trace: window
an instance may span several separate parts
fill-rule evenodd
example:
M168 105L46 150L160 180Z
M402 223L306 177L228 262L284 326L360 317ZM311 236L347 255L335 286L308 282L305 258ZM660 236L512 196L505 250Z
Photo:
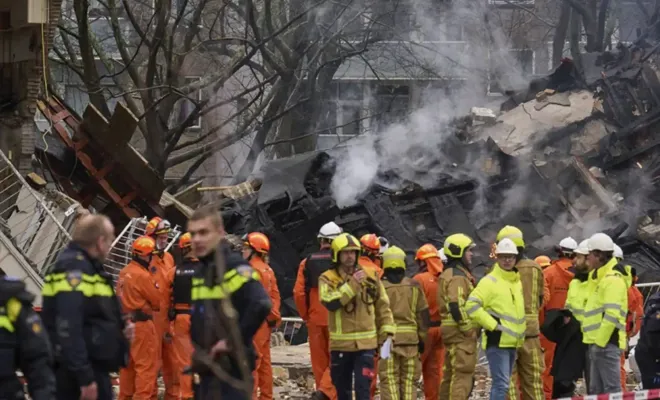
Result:
M202 90L201 88L189 94L188 98L184 98L179 101L179 116L178 123L181 124L195 111L196 107L196 103L200 103L202 100ZM202 125L202 117L198 116L192 123L188 128L191 129L201 129ZM192 83L200 81L202 77L185 77L185 84L186 86Z
M521 80L525 80L529 77L535 74L535 52L530 49L511 49L504 53L494 52L489 53L489 67L488 94L498 94L511 87L516 86Z
M374 29L382 35L384 39L395 40L407 40L412 32L416 30L415 23L414 13L410 4L402 0L380 0L376 9L370 13L370 18L373 19Z
M408 113L410 105L410 87L405 85L390 85L376 84L375 91L375 99L374 122L378 129L391 124L400 122L404 120Z
M326 101L323 102L323 107L321 111L319 125L316 129L320 131L317 140L317 149L324 150L340 145L351 138L364 132L366 124L365 117L367 115L365 95L364 93L365 85L360 82L335 82L330 85L330 89L325 95Z
M424 41L453 42L459 42L464 41L464 34L463 23L460 17L450 9L437 3L431 3L431 5L424 10L425 17L421 19L421 29Z
M184 27L189 24L184 23L186 22L190 22L194 16L194 11L200 6L197 0L171 0L170 18L172 22L176 20L181 13L182 17L182 20L178 26ZM151 0L151 6L154 11L156 10L157 1L163 1L164 6L168 4L170 0ZM204 13L202 13L198 25L199 29L203 27L202 23L204 18Z

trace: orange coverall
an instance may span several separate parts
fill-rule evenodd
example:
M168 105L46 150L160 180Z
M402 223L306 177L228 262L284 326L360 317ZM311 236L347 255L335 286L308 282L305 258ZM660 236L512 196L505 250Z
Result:
M154 312L159 310L161 303L160 293L152 276L146 268L135 261L131 261L126 267L121 270L117 282L117 291L124 313L135 315L136 310L142 317L133 317L135 324L134 338L130 346L130 357L128 367L120 369L119 392L118 400L147 400L152 397L154 388L153 382L155 382L158 374L157 349L155 345L157 338L157 332L153 318Z
M273 306L265 322L260 327L253 339L253 344L257 355L257 359L255 369L253 373L254 385L253 400L260 399L273 400L273 378L271 360L271 350L270 346L271 332L271 327L276 326L280 323L281 319L280 308L281 301L280 294L274 272L271 268L264 260L257 256L252 256L249 261L250 265L260 274L260 280L271 300Z
M384 272L379 265L375 263L372 259L365 255L361 255L358 260L358 264L364 268L373 270L377 272L379 278L382 278ZM376 378L371 380L370 395L371 399L374 399L375 395L378 385L378 379ZM377 366L379 365L379 352L375 352L374 359L374 365Z
M438 258L430 258L425 260L427 265L427 270L418 274L413 277L420 285L428 303L431 322L424 347L424 351L421 357L423 382L425 399L431 399L435 400L439 398L439 392L442 379L444 359L444 347L442 341L440 323L441 319L437 302L438 281L443 269L442 261Z
M162 256L154 255L150 267L150 272L154 275L159 287L161 299L160 311L155 314L154 318L158 336L156 340L158 350L157 357L158 363L166 389L165 400L177 400L179 395L179 389L178 376L176 372L176 357L168 315L171 295L171 283L168 279L171 270L175 268L174 259L170 253L166 252ZM157 400L157 380L154 384L155 391L152 399ZM164 339L167 335L168 339Z
M307 299L305 276L306 263L307 259L303 259L300 263L296 280L293 291L294 300L298 311L301 317L306 323L308 331L311 363L317 390L322 392L332 400L337 400L337 394L331 379L330 370L329 332L328 327L328 310L319 302L318 281L309 290L309 299ZM327 250L328 262L331 254Z
M544 286L548 288L549 295L546 300L544 292L545 303L542 309L542 315L539 320L540 324L543 324L545 313L553 309L564 309L568 292L568 287L575 274L570 269L574 262L568 258L561 258L552 262L552 264L543 270L544 280ZM541 346L544 352L545 368L542 374L543 388L546 400L551 400L553 389L553 378L550 373L552 366L556 344L550 341L540 334L540 338Z
M638 334L641 328L641 323L643 318L644 308L644 301L643 296L637 287L633 285L628 290L628 310L629 310L627 318L626 330L628 338L632 337ZM623 392L627 391L626 381L625 360L625 354L622 352L621 359L621 382Z

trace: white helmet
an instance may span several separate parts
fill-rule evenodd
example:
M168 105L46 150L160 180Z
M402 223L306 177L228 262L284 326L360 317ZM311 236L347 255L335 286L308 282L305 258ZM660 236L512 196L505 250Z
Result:
M588 245L589 239L586 239L581 242L580 243L575 251L576 254L587 255L589 254L589 249Z
M378 238L381 245L379 250L379 254L382 255L389 247L389 242L385 237L379 236Z
M563 250L568 250L572 252L576 250L578 246L578 243L571 237L566 237L559 242L559 247Z
M504 238L497 244L495 252L496 255L501 255L499 254L506 255L504 254L511 255L517 255L518 253L517 247L512 240L508 238Z
M621 247L615 244L614 245L613 256L616 258L621 259L625 258L622 250Z
M444 252L444 248L440 248L442 249L438 250L438 256L444 264L445 263L448 261L448 260Z
M603 233L596 233L589 239L588 246L589 252L593 251L614 252L614 243L610 236Z
M343 233L343 229L333 222L330 222L323 225L320 229L317 236L318 239L333 239Z

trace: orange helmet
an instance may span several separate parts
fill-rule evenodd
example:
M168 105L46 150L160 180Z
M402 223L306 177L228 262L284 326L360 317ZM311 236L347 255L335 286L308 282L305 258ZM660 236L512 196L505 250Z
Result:
M171 226L170 222L159 217L153 217L148 223L145 229L145 235L150 236L165 234L169 234L170 230L171 230Z
M439 258L438 251L436 247L431 244L425 244L419 248L416 253L415 258L416 261L420 261L425 260L431 258Z
M134 241L132 245L132 254L144 257L151 255L156 249L156 244L153 238L146 236L141 236Z
M365 250L370 250L368 251L376 252L380 251L381 245L379 238L374 234L365 234L360 238L360 242L362 246Z
M539 255L541 256L536 257L534 261L540 266L543 268L547 267L551 265L551 261L550 257L543 255Z
M270 249L270 242L268 238L265 234L258 232L252 232L247 235L244 239L245 245L250 247L256 251L260 253L267 254Z
M188 232L187 232L182 235L181 236L179 240L179 246L182 250L183 249L191 247L191 234Z

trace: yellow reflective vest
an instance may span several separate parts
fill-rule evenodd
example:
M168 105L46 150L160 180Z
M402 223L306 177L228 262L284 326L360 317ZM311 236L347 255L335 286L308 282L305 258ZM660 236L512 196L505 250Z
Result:
M584 344L594 344L604 348L609 342L624 350L626 346L626 333L625 328L628 305L627 293L628 289L626 278L627 270L613 257L608 263L591 273L593 281L589 286L589 292L584 311L584 315L582 323L583 340Z
M329 311L328 324L330 340L330 350L337 351L354 351L374 349L385 340L388 335L395 336L395 326L388 296L375 270L360 267L358 264L357 269L363 269L368 276L362 283L358 283L356 279L335 268L326 271L319 277L319 297L321 302Z
M490 273L481 279L468 298L466 305L467 314L475 322L487 331L483 337L483 348L494 346L502 348L517 348L523 345L527 326L525 312L525 304L521 279L517 269L505 271L496 263Z

